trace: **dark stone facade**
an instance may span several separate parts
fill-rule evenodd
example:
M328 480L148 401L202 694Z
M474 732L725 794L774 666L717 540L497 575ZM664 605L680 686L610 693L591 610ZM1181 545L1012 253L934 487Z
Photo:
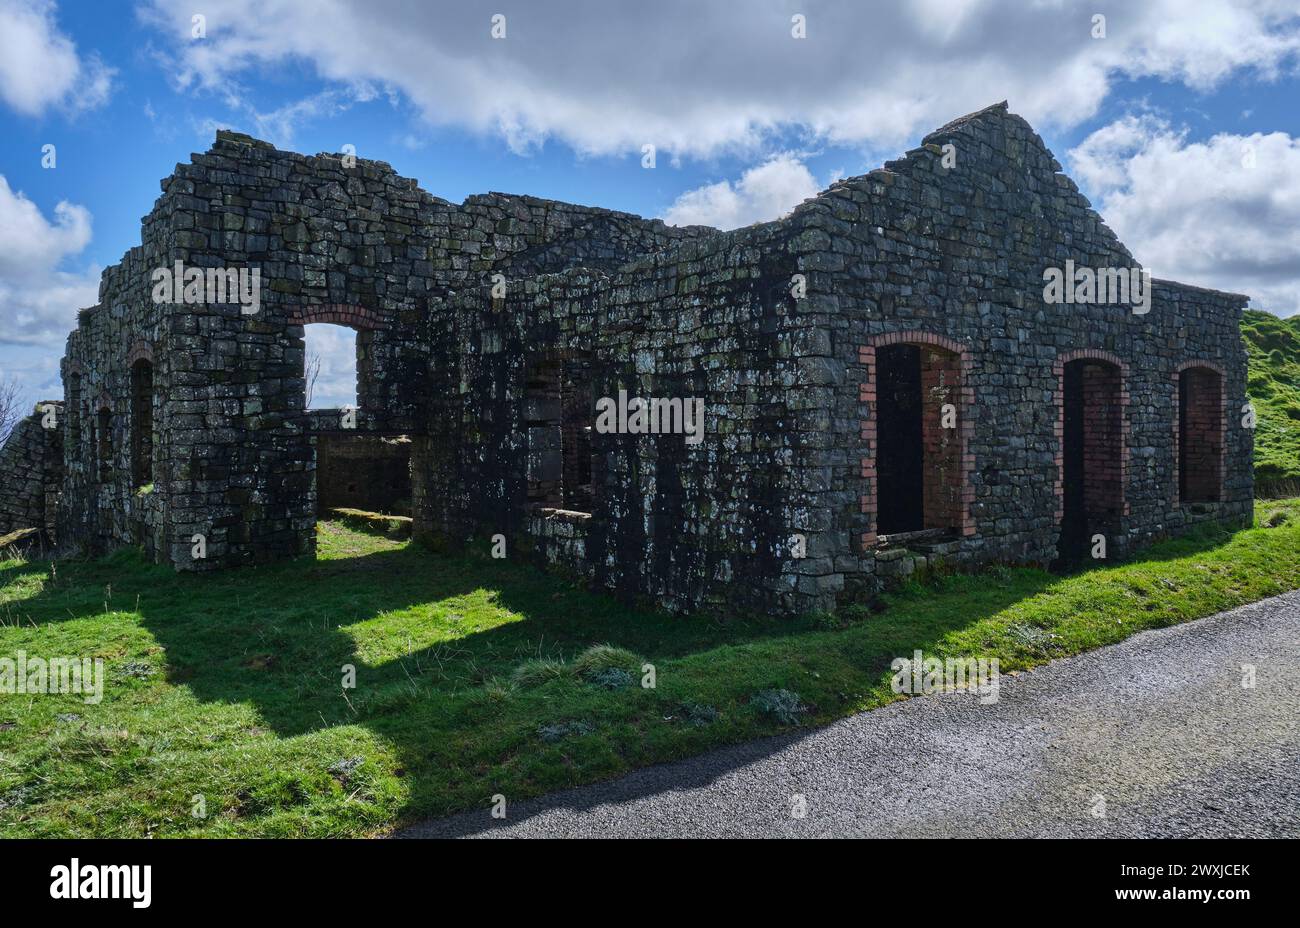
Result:
M1113 557L1204 520L1241 524L1252 514L1251 431L1241 425L1246 363L1237 328L1246 298L1157 280L1147 314L1122 305L1046 303L1042 278L1047 267L1129 268L1136 265L1027 124L1000 105L953 122L883 169L839 182L782 220L725 233L526 197L489 194L453 204L430 195L380 162L288 153L225 131L211 150L176 168L144 224L142 244L104 274L98 306L83 311L63 364L68 400L60 531L102 547L136 542L179 569L212 569L307 553L314 547L319 446L338 438L341 413L304 410L304 324L336 321L358 330L358 404L353 436L409 437L415 535L444 544L503 535L508 556L528 555L597 584L683 610L705 607L792 613L824 608L932 559L1050 564L1100 533ZM260 269L262 302L255 313L235 302L162 305L151 300L151 273L180 261L187 267ZM697 399L704 405L703 438L593 428L597 399L623 397ZM192 557L193 536L204 536L207 557Z
M58 498L61 490L63 441L63 404L58 401L45 401L37 404L33 413L19 420L0 451L0 537L20 529L38 529L42 543L52 543L56 534Z

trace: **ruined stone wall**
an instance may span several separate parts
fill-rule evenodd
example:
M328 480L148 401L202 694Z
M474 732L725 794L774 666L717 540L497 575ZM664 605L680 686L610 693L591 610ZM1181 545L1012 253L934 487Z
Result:
M1249 518L1252 506L1251 433L1229 418L1223 501L1210 508L1177 503L1173 426L1177 420L1176 370L1192 359L1224 370L1227 408L1238 411L1245 402L1245 359L1237 328L1246 298L1156 280L1150 313L1138 316L1128 306L1045 303L1043 273L1048 266L1132 267L1133 258L1101 221L1027 124L1001 106L965 118L927 137L922 147L868 175L841 182L795 212L810 229L819 231L826 246L822 264L810 271L810 285L834 310L831 323L836 372L862 388L838 392L830 431L837 443L833 491L834 526L855 538L863 575L874 571L874 483L861 438L874 423L872 374L861 347L899 331L927 333L967 353L970 365L960 413L968 443L971 532L961 540L961 554L969 558L1044 563L1054 560L1059 533L1061 359L1107 352L1126 364L1126 449L1122 466L1124 516L1109 549L1116 553L1207 519L1238 523ZM953 145L955 165L943 167L944 145Z
M584 270L522 280L497 304L477 293L458 296L438 309L439 330L451 334L434 366L446 375L430 420L430 466L416 471L415 515L416 532L459 541L471 535L505 534L512 545L617 591L647 596L672 609L712 604L796 613L831 604L842 585L825 508L817 498L831 478L822 450L830 441L826 409L834 392L822 362L830 346L814 301L800 304L790 295L791 281L809 251L797 223L775 223L679 245L605 275ZM706 409L703 441L689 446L682 435L591 434L594 495L590 514L546 512L528 508L529 435L528 358L551 353L583 361L592 397L701 397ZM789 557L793 534L806 535L808 558Z
M101 278L98 304L78 312L78 326L69 336L62 366L66 408L63 418L64 484L59 506L59 535L70 543L96 552L127 544L143 544L156 556L164 550L166 499L161 495L141 492L133 479L131 366L142 362L153 366L152 426L154 462L165 462L169 449L164 435L165 411L161 401L172 386L172 364L164 340L167 307L157 306L150 298L150 272L166 260L160 244L167 217L157 210L145 219L142 246L131 249L120 264L107 268Z
M214 148L177 167L143 226L141 245L103 275L99 305L83 312L64 361L65 391L77 393L83 427L68 448L70 485L62 519L73 533L97 548L142 542L160 559L188 569L217 568L310 552L314 546L312 419L305 412L303 325L316 322L345 324L358 330L358 432L420 434L427 416L431 346L440 337L427 316L429 302L460 286L486 287L496 269L552 270L578 263L614 263L700 233L609 211L496 194L470 198L460 207L432 196L382 162L288 153L237 133L219 132ZM155 303L152 273L180 262L187 268L259 269L261 302L255 313L235 302ZM152 365L152 441L131 440L132 419L143 419L131 394L131 366L146 355ZM144 494L133 484L141 446L151 450L153 481ZM193 559L193 536L203 535L207 557Z
M62 480L62 438L59 428L45 428L46 415L52 413L54 423L59 422L64 406L56 401L46 401L37 404L34 413L20 420L0 450L0 535L27 528L40 530L46 544L56 541L56 508Z
M416 530L451 538L500 532L532 543L543 558L613 588L645 593L676 609L717 601L789 612L825 607L844 590L869 589L898 552L878 548L876 347L894 344L924 345L925 522L953 528L942 553L957 560L1051 563L1062 541L1064 365L1075 358L1099 357L1123 370L1106 428L1119 431L1111 460L1092 460L1086 498L1104 512L1110 557L1207 519L1238 525L1251 514L1251 434L1240 427L1224 433L1223 499L1212 506L1179 503L1176 478L1177 371L1191 361L1223 371L1226 408L1244 404L1245 365L1236 327L1245 298L1156 280L1149 313L1137 315L1130 306L1046 303L1042 275L1049 266L1134 267L1133 258L1096 215L1028 125L999 106L950 124L887 168L838 184L782 221L671 248L608 274L577 272L529 281L497 306L478 293L447 300L432 313L454 346L433 363L443 373L431 429L429 466L416 472ZM591 358L594 395L700 393L709 401L708 439L694 451L653 436L594 436L593 453L601 476L589 516L527 511L528 433L521 379L530 352L549 349ZM808 537L807 559L783 556L794 533ZM935 427L943 400L958 408L953 428ZM806 278L807 294L788 298L793 274ZM948 143L957 153L953 168L940 163Z
M1025 122L999 106L956 121L886 168L841 182L779 221L724 234L597 209L494 193L453 204L430 195L382 162L290 154L232 132L176 170L144 224L142 244L104 274L98 305L82 312L64 361L66 474L60 531L102 547L136 542L181 568L218 568L312 551L318 458L312 440L339 429L338 412L304 411L304 325L332 321L358 330L358 435L411 436L413 517L418 535L447 542L504 533L513 553L526 553L601 585L681 610L709 605L790 613L830 607L843 592L871 588L899 554L879 547L877 350L920 345L926 412L921 441L929 448L924 521L952 528L943 553L960 559L1047 563L1058 557L1062 534L1065 371L1070 360L1090 358L1120 370L1119 459L1095 463L1093 497L1114 501L1113 554L1208 519L1237 524L1251 515L1251 432L1239 426L1246 367L1237 327L1246 298L1157 280L1149 314L1106 304L1051 305L1042 298L1045 267L1132 267L1134 263ZM681 435L600 434L579 420L582 405L624 391L631 397L704 398L704 441L689 446ZM151 272L179 261L190 267L258 268L263 286L256 313L230 301L168 306L151 300ZM1220 499L1178 499L1179 382L1194 382L1203 397L1202 369L1220 376L1222 416L1211 422L1206 401L1194 404L1198 460L1219 454L1219 472L1198 464L1196 482L1221 477ZM537 365L553 365L552 414L530 409L530 378ZM954 428L934 424L945 401L958 407ZM141 487L141 448L152 453L151 484ZM191 559L192 535L205 535L207 558ZM148 419L149 440L131 430Z

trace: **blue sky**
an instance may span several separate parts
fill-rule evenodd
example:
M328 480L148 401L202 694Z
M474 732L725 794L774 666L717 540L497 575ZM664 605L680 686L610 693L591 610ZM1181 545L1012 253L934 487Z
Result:
M229 0L53 3L42 0L0 0L0 252L0 380L17 376L31 393L58 395L57 361L77 307L93 303L97 272L139 241L139 225L175 164L208 147L216 127L228 126L302 152L337 151L352 143L360 156L387 161L435 195L458 201L472 192L504 190L728 227L774 218L841 175L864 173L953 117L1003 99L1032 122L1139 259L1161 276L1253 294L1257 305L1290 316L1300 305L1300 3L1164 2L1129 4L939 0L873 4L759 0L717 5L670 0L633 11L579 0L440 4ZM642 144L657 145L655 169L642 168ZM42 146L56 145L57 167L42 168ZM506 37L490 36L494 13L505 15ZM206 35L194 37L192 15L205 14ZM804 15L806 39L792 36L794 15ZM1106 35L1095 36L1095 12L1106 14Z

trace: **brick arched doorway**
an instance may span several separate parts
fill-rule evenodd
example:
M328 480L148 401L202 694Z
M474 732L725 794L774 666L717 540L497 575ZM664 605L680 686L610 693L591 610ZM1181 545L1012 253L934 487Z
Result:
M1108 549L1122 537L1124 517L1128 511L1126 488L1128 466L1127 365L1111 353L1086 349L1063 354L1056 363L1058 420L1056 428L1058 445L1057 518L1060 531L1057 548L1059 563L1071 564L1085 561L1092 553L1096 536L1104 537Z
M866 482L861 509L869 521L863 545L875 544L881 535L907 535L924 532L955 536L974 535L975 527L969 511L973 496L970 474L973 462L969 449L972 397L969 352L961 343L941 335L913 330L878 335L859 350L859 359L865 368L861 396L868 410L862 425L864 448L861 473Z
M1224 475L1226 468L1226 439L1227 405L1223 367L1211 362L1194 361L1184 363L1175 374L1177 410L1174 433L1175 487L1175 504L1213 503L1222 500Z

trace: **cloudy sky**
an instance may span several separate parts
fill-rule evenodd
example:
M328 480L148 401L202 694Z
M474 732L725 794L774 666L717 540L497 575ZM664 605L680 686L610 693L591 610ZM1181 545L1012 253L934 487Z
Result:
M94 304L99 272L139 240L139 223L177 162L210 145L215 128L231 127L301 152L338 151L348 143L452 201L487 189L531 194L728 228L777 217L840 176L864 173L954 117L1004 99L1031 121L1136 256L1159 276L1253 294L1256 307L1291 316L1300 304L1300 0L926 0L863 2L815 0L664 0L626 5L590 0L158 0L83 2L0 0L0 379L18 376L33 396L58 396L57 363L77 308ZM349 401L349 339L325 334L316 405ZM655 168L642 167L645 145L656 147ZM493 15L504 16L504 38L493 38ZM54 145L54 167L42 166L46 145ZM795 15L802 16L804 38L793 37Z

